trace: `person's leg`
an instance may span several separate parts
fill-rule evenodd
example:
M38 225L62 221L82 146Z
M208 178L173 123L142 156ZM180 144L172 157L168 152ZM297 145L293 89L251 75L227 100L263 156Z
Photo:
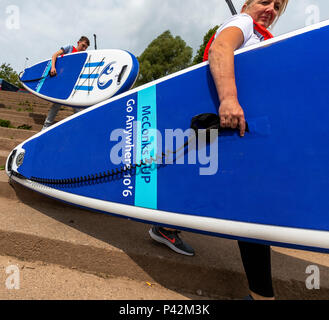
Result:
M166 245L171 249L177 253L179 253L185 255L192 256L195 254L194 249L181 239L178 234L180 233L180 231L173 229L166 228L155 226L153 226L149 231L149 233L152 239L158 242Z
M78 108L73 108L73 110L74 114L78 113L84 109Z
M44 130L52 125L61 106L60 104L54 103L48 113L47 117L44 123L42 130Z
M271 250L270 246L260 244L238 241L239 246L242 260L249 285L250 293L253 299L265 299L274 300L274 293L272 281L271 264Z

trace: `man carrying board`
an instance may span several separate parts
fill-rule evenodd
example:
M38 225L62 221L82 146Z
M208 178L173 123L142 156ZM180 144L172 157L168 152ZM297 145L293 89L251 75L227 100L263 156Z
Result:
M88 38L84 36L82 36L78 42L76 47L70 45L63 47L58 51L53 54L52 59L52 65L50 73L51 76L56 76L57 73L56 68L56 62L58 57L63 55L77 52L86 51L90 45L90 42ZM51 108L44 123L42 130L46 129L52 125L59 110L61 106L60 104L55 103ZM76 113L80 111L80 109L74 108L74 113Z

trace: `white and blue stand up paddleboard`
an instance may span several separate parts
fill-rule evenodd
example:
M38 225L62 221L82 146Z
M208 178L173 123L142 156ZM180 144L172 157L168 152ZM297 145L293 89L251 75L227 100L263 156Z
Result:
M57 75L52 77L50 75L52 60L47 60L39 63L29 68L25 69L20 79L24 87L29 91L39 97L55 103L81 108L91 106L128 90L133 86L137 78L139 70L139 63L135 56L128 52L121 50L112 49L110 50L101 50L87 51L69 54L59 57L56 62Z
M11 152L6 164L6 172L14 181L43 194L82 207L144 222L177 228L194 232L273 245L325 252L329 250L329 66L328 21L293 32L238 51L235 56L236 78L240 103L244 108L249 130L242 139L236 131L224 131L206 147L199 140L195 148L187 148L184 144L187 139L175 142L168 150L173 152L172 164L158 164L153 159L170 154L160 142L166 138L165 129L189 130L193 118L200 114L217 114L219 101L207 62L193 67L135 89L85 110L62 121L22 143ZM116 163L115 154L124 158L123 163ZM196 149L197 154L193 165L193 153ZM208 155L200 156L206 149ZM151 133L158 129L157 136Z

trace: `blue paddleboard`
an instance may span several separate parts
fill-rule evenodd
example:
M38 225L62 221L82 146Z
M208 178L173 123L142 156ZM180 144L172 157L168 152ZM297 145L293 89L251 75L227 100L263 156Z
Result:
M6 171L18 183L51 197L83 207L145 222L174 227L195 232L280 246L325 252L329 252L329 203L328 199L329 181L329 92L327 88L329 81L329 44L324 40L329 34L328 21L235 52L236 78L240 103L244 109L249 129L244 138L240 138L237 132L225 131L218 137L213 135L207 145L201 135L193 141L194 130L189 130L193 117L202 114L216 114L220 104L207 62L138 88L92 107L57 124L46 131L36 135L15 148L7 160Z
M74 107L88 107L110 98L115 95L129 90L134 84L139 72L139 63L135 56L126 51L110 49L112 50L103 50L79 52L62 56L57 59L56 64L57 75L52 77L49 75L52 64L51 60L47 60L25 69L20 79L25 88L34 94L40 97L53 102Z

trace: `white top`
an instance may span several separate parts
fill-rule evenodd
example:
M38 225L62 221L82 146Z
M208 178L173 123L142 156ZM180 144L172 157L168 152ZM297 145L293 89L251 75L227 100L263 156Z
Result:
M229 27L238 27L242 32L244 37L244 41L242 46L239 48L243 48L252 45L257 44L261 42L261 38L258 37L254 32L254 26L253 19L248 14L244 13L236 15L235 15L227 20L221 25L217 31L215 38L215 40L220 33L220 32Z
M64 54L68 54L73 52L73 47L72 45L68 45L60 48L64 51Z

